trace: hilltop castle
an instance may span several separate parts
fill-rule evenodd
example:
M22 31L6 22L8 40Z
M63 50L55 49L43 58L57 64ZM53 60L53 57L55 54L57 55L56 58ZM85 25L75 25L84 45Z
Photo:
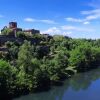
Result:
M31 29L26 30L22 30L22 28L18 28L17 26L17 22L9 22L9 26L8 27L6 26L1 30L0 41L0 46L4 45L6 41L7 43L7 41L14 42L23 43L25 39L17 36L17 32L21 32L24 36L25 35L29 36L27 40L31 42L32 44L37 43L39 43L39 40L35 39L32 38L32 35L36 34L40 34L40 31L39 30ZM11 32L8 31L8 33L11 33L9 34L8 34L7 35L7 31L4 30L11 30L9 31ZM6 34L1 34L4 32ZM1 48L0 47L0 49L1 49Z
M7 41L14 42L23 43L25 39L29 41L33 44L39 44L41 40L41 38L33 38L34 36L39 37L37 36L42 37L40 36L44 37L44 41L45 39L50 40L52 38L54 38L48 34L40 34L40 31L39 30L31 29L26 30L22 30L22 28L18 28L17 26L17 22L9 22L8 28L6 25L1 31L0 40L0 46L3 46ZM19 33L20 35L21 36L18 35Z
M31 35L34 34L39 34L41 32L39 30L31 29L26 30L22 30L22 28L18 28L17 26L17 22L9 22L9 27L5 26L1 31L1 33L7 28L11 30L12 30L11 34L9 35L14 36L16 37L16 33L19 31L23 32L23 33Z

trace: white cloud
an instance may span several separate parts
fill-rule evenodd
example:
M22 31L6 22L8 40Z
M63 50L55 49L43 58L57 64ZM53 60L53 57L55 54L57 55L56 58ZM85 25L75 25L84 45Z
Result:
M49 24L56 24L56 22L52 20L38 20L38 21Z
M100 0L91 0L91 2L87 5L93 7L93 10L81 11L81 13L80 13L84 18L83 19L77 18L73 18L69 17L65 19L68 21L75 22L79 22L85 24L89 24L91 22L89 21L98 20L100 19ZM87 22L88 22L89 23L87 23Z
M65 25L66 26L61 26L62 30L72 31L83 32L93 32L95 30L93 29L82 27L71 26Z
M66 21L72 22L83 23L83 25L86 20L87 19L80 19L68 17L69 18L65 18Z
M87 25L91 23L87 21L85 22L83 22L83 24Z
M65 21L77 22L82 23L86 25L86 24L90 24L90 21L96 20L100 19L100 9L95 9L95 10L81 11L81 15L85 15L85 18L81 19L68 17L69 18L64 18L67 20Z
M88 16L84 19L89 21L90 20L100 19L100 9L94 9L96 10L83 11L82 10L81 14L86 15Z
M40 23L40 22L48 24L57 24L55 21L51 20L47 19L49 20L44 19L42 20L31 18L25 18L24 21L29 22L36 22Z
M93 20L100 19L100 14L95 15L97 14L93 15L91 15L86 17L86 20L89 21Z
M89 15L86 17L86 20L89 20L87 21L91 20L100 19L100 9L95 9L97 10L84 11L83 10L83 14Z
M25 18L24 21L29 22L35 22L36 20L32 18Z
M69 31L64 31L60 28L54 27L52 27L48 29L41 32L41 33L45 34L56 35L65 35L63 36L69 35L73 32Z
M61 30L59 28L55 27L52 27L48 29L42 32L42 33L53 34L57 34L61 33Z
M100 8L100 0L91 0L93 1L88 4L88 5L94 8Z
M81 27L83 26L76 26L66 25L62 25L64 26L52 27L45 30L41 31L42 34L46 34L55 35L59 35L68 36L77 35L77 33L80 34L80 33L83 34L89 33L93 33L96 31L94 29L90 27L90 28L86 26ZM88 24L88 22L83 23L86 24Z
M82 11L81 10L81 14L85 15L96 14L100 13L100 9L96 9L94 10Z
M65 25L66 26L61 26L62 30L75 30L77 28L73 26L69 26Z
M63 34L64 36L72 34L72 32L70 31L66 31L68 32L63 32Z
M83 22L83 20L74 18L68 17L70 18L64 18L68 21L75 22Z

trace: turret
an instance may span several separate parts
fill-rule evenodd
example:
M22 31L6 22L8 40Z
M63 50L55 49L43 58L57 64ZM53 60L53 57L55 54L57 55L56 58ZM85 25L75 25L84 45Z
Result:
M9 27L10 29L15 28L17 28L17 22L9 22Z

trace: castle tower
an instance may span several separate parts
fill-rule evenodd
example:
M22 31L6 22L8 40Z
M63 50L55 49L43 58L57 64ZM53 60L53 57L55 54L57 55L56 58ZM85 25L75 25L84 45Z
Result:
M17 22L9 22L9 27L10 29L15 28L17 28Z

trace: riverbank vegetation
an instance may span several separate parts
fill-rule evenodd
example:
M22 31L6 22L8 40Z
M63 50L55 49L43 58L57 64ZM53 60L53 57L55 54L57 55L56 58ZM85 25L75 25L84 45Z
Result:
M32 44L26 39L23 44L20 44L16 42L6 42L5 44L6 48L7 46L8 52L0 52L0 97L8 95L13 96L21 95L26 93L39 91L47 89L52 85L55 83L62 81L64 79L69 77L73 74L80 72L88 71L92 69L97 68L100 64L100 40L82 39L74 39L67 37L62 36L58 36L56 35L51 38L45 37L42 35L34 35L33 38L39 39L41 40L39 44Z

